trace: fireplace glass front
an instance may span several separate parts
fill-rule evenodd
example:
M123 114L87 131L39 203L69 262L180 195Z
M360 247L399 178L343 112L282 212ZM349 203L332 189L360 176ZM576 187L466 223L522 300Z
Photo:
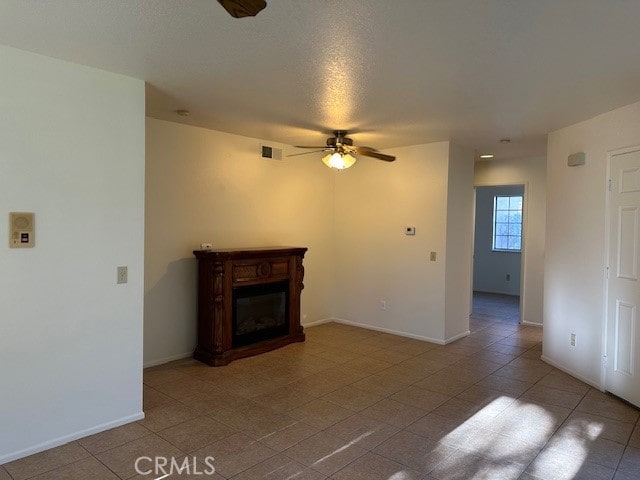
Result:
M238 347L251 344L260 341L288 334L289 281L270 283L258 285L237 287L233 289L233 346Z

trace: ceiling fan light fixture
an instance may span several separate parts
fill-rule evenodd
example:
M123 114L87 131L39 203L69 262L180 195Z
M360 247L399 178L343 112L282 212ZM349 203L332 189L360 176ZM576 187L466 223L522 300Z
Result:
M331 154L326 155L322 160L324 164L331 168L342 170L346 169L352 166L356 161L355 156L345 153L336 152Z

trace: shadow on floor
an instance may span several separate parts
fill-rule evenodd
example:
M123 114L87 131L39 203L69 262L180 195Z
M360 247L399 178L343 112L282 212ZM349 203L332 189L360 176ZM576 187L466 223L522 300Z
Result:
M471 318L489 320L492 322L501 322L515 324L519 324L520 319L519 310L520 297L518 296L473 291L473 305Z

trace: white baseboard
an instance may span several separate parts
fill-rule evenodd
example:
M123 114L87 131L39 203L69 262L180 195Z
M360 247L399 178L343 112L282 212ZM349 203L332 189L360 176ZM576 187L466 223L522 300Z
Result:
M543 327L543 323L531 322L523 320L521 323L523 325L538 327L542 328Z
M470 335L471 332L468 330L465 332L463 332L459 334L449 338L444 341L445 346L446 345L460 339Z
M27 448L0 456L0 465L12 461L56 447L60 446L75 440L91 435L115 428L144 418L144 411L136 414L89 428L31 446Z
M510 296L517 296L515 297L521 296L519 292L515 292L499 291L479 290L475 289L474 292L482 293L495 294Z
M322 319L302 324L303 327L311 327L327 323L334 321L334 319L330 318L324 318L326 319Z
M593 387L599 390L603 391L603 388L600 382L594 381L591 379L587 378L580 374L549 358L542 354L541 358L543 361L564 372Z
M360 323L348 320L336 318L333 318L329 320L334 322L348 325L355 326L362 328L396 335L414 339L442 345L446 342L442 339L437 339L433 338L390 329Z
M146 368L163 364L173 361L191 357L193 354L193 349L191 351L184 353L172 356L154 360L149 361L143 364L143 368Z

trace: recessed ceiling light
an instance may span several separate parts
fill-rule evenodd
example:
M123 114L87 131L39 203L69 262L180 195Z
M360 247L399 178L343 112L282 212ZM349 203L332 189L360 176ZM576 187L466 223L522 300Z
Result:
M175 111L177 115L184 117L186 117L190 115L190 114L189 110L183 109L179 109Z
M502 138L501 140L500 138L500 143L503 144L507 144L511 143L511 139L509 138Z
M490 159L494 158L494 155L492 154L483 154L478 157L481 159Z

